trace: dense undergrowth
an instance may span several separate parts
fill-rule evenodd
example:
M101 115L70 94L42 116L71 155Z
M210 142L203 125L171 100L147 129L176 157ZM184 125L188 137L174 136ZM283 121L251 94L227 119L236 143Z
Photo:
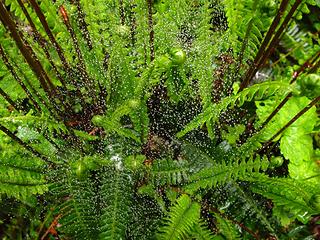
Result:
M319 111L320 89L319 0L174 0L52 0L0 0L0 7L0 136L0 239L270 239L320 239L320 130Z

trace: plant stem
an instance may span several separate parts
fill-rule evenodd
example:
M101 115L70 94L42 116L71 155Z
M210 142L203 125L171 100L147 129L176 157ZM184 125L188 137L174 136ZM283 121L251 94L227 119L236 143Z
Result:
M22 39L21 33L18 30L15 23L10 15L7 11L5 6L4 5L2 1L0 4L0 18L3 24L10 32L12 37L15 41L20 51L26 60L33 71L34 71L38 78L42 87L48 95L49 97L51 96L53 91L54 91L52 82L50 80L41 65L38 59L34 57L35 55L31 47L25 42Z
M35 89L24 72L14 63L13 63L18 72L19 70L20 75L22 75L24 79L27 84L27 88L31 90L29 91L32 91L38 99L41 104L48 110L50 114L54 116L54 113L52 112L52 108L50 107L48 103L48 99L43 97L40 93L40 92Z
M153 61L155 57L154 48L154 32L153 27L152 10L152 0L147 0L148 8L148 20L149 32L149 36L150 54L150 61Z
M76 88L80 98L82 99L82 102L84 102L84 100L82 94L78 85L75 81L74 78L73 73L70 69L70 66L67 61L64 55L63 51L61 47L56 40L51 31L49 27L45 17L36 1L34 0L29 0L29 1L33 7L39 19L47 34L57 53L68 76L72 83Z
M265 127L271 120L280 110L287 102L292 96L292 93L289 93L281 102L268 117L261 125L257 130L258 131Z
M269 41L270 42L275 30L278 25L280 21L289 2L289 0L283 0L281 3L275 18L274 19L262 43L251 67L247 72L243 82L241 83L240 87L240 91L248 85L251 80L250 77L257 67L260 60L263 55L264 51L268 45Z
M249 78L249 82L247 83L251 83L250 82L260 67L264 65L266 61L269 57L273 51L275 46L278 44L281 38L280 37L284 30L287 26L290 20L291 20L294 13L300 4L301 4L302 0L296 0L289 12L280 26L272 40L267 49L262 56L257 66L252 73Z
M39 81L41 86L52 101L54 106L57 113L53 114L58 120L60 109L56 105L52 97L55 90L53 84L44 70L40 62L37 58L31 47L30 47L26 41L23 41L21 32L17 28L16 24L4 5L2 1L0 3L0 19L3 24L9 31L17 46L30 67L37 77Z
M256 131L259 131L267 125L271 120L280 110L285 104L292 96L292 93L289 93L281 102L276 108L261 125ZM315 57L313 56L312 56L295 72L290 82L290 84L294 83L298 77L306 68L310 67L310 61ZM317 59L320 55L320 51L316 57Z
M8 129L1 124L0 125L0 130L2 131L12 139L18 143L20 145L30 152L35 156L38 157L44 161L51 164L55 164L53 162L49 160L46 156L43 155L26 143L24 142L18 137L14 134Z
M15 71L13 67L10 63L9 60L6 55L0 43L0 54L3 60L3 61L7 68L10 72L14 78L18 83L24 91L29 99L30 99L36 109L40 112L41 112L41 108L39 106L37 102L33 97L30 91L29 90L19 77Z
M20 111L25 111L27 110L23 108L16 104L6 92L5 93L1 87L0 89L0 95L12 106L17 110Z
M45 17L36 1L34 0L29 0L30 3L34 9L36 13L50 40L56 50L61 61L67 72L68 72L69 66L64 55L61 47L56 40L51 31L49 27Z
M33 22L33 21L25 7L22 1L23 0L17 0L21 8L29 23L31 27L35 38L45 53L46 56L48 60L56 74L60 82L61 82L65 89L67 89L65 81L62 77L51 57L48 49L46 40L43 38L37 30L35 25Z
M85 81L85 86L93 99L97 100L92 81L91 81L89 76L87 72L84 60L78 41L77 37L70 23L68 15L63 5L61 5L59 9L60 13L62 14L63 20L64 23L67 28L68 31L71 36L72 41L76 51L78 59L79 59L79 68L78 68L81 74L81 78Z
M317 62L315 62L315 63L310 69L308 72L309 74L312 73L316 72L316 70L318 70L320 66L320 60L319 58Z
M86 42L89 49L90 50L92 50L93 46L92 47L92 42L89 31L88 30L87 26L88 26L85 20L85 15L81 7L80 1L79 0L75 0L76 5L78 13L77 15L78 17L79 26L82 33L82 35Z
M274 139L275 139L284 131L296 121L305 113L314 106L320 101L320 96L319 96L314 99L304 108L298 113L284 126L275 134L264 144L258 152L260 152L270 145Z

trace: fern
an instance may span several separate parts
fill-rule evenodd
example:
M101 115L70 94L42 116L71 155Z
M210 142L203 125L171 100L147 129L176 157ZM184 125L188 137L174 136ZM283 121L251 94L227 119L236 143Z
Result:
M82 179L75 178L71 179L65 178L67 179L62 179L59 183L52 186L52 191L61 202L56 210L60 210L57 213L61 214L61 218L60 222L62 226L61 229L67 236L71 236L77 239L96 239L98 235L97 228L98 222L96 209L97 207L97 199L95 195L93 186L91 181L88 178ZM64 171L56 172L62 174Z
M239 232L235 225L231 222L228 220L223 218L217 214L215 214L215 217L217 221L217 224L220 230L221 234L225 236L225 238L229 240L240 239Z
M288 52L281 55L280 57L283 61L283 58L291 56L295 59L301 64L313 55L318 51L319 51L319 45L313 43L314 39L314 36L304 31L299 29L299 26L295 23L293 22L286 33L285 34L281 42L281 43L285 48L290 50Z
M188 181L188 178L190 169L188 163L184 161L164 160L156 160L152 165L150 177L156 186L168 184L179 184Z
M302 221L306 221L311 215L315 214L319 211L310 205L310 201L313 195L319 192L317 188L308 183L288 178L269 178L260 174L259 176L253 176L251 180L254 184L251 187L253 191L262 195L272 200L276 206L275 211L284 211L284 215L280 214L276 214L280 219L284 217L283 223L287 223L289 218L291 220L296 218Z
M209 189L215 187L219 184L224 184L231 180L244 179L251 175L254 172L259 172L259 170L267 170L268 162L259 159L255 159L250 158L247 162L244 161L240 162L236 161L228 164L224 163L220 164L215 164L208 168L203 169L196 173L190 176L190 183L183 188L189 193L193 193L200 189Z
M269 82L257 84L252 86L237 94L236 95L224 98L222 102L216 105L211 105L207 108L200 114L188 124L186 125L184 129L177 134L179 138L183 136L190 131L195 129L200 126L201 126L206 122L210 121L214 123L218 121L219 117L222 112L227 110L228 107L242 106L245 101L252 101L253 99L257 100L262 99L268 96L272 96L275 93L280 91L284 93L290 91L290 87L287 83L279 82Z
M200 216L200 205L192 201L190 197L186 195L182 195L177 201L175 205L172 207L167 220L165 221L165 225L160 230L159 239L183 239L186 235L192 231L193 224L197 222Z
M213 82L213 77L214 67L212 63L213 57L218 51L216 46L212 44L212 40L213 33L210 29L210 23L211 9L209 8L210 4L209 1L203 1L200 6L200 19L195 19L199 21L195 23L197 27L195 31L197 37L193 45L198 47L191 49L190 53L193 63L197 62L201 64L190 64L197 66L191 70L195 73L193 77L199 81L199 94L201 98L203 108L207 108L210 104L212 100ZM208 42L213 45L209 47L207 45Z
M9 197L14 197L18 199L25 199L30 196L37 194L43 194L48 191L48 185L46 180L44 179L44 175L38 172L31 169L21 169L20 167L8 166L0 160L0 167L1 171L0 178L0 193L5 194Z
M4 205L1 209L0 238L20 239L155 239L249 239L290 238L294 230L304 228L296 236L303 238L312 234L306 229L317 228L314 216L319 213L318 168L315 160L319 150L317 77L319 62L316 15L315 0L288 0L278 1L238 0L175 0L108 0L40 1L6 0L0 2L0 128L5 135L0 134L0 192ZM297 109L291 104L297 99L308 99ZM309 170L305 180L300 172L307 166ZM28 204L28 214L20 210ZM314 164L306 166L304 160ZM262 72L268 73L261 79Z
M201 221L200 221L194 225L194 233L192 235L195 239L200 240L215 240L222 239L217 236L214 236L210 230L208 230L206 224Z
M260 18L260 14L262 13L261 8L274 8L274 1L270 1L270 5L268 6L264 5L267 3L252 0L248 1L223 1L223 2L228 20L229 29L228 30L230 40L229 41L235 51L239 56L241 62L243 58L247 60L253 60L252 57L257 53L262 37L262 31L266 29L270 23L270 17L265 16L265 22L263 23Z
M252 193L247 192L243 189L236 183L232 184L239 193L239 199L240 197L243 201L243 207L246 211L245 212L245 216L249 216L248 215L252 217L252 219L256 219L260 221L262 225L264 225L267 230L274 234L275 234L276 231L274 226L272 220L270 220L268 214L261 209L257 208L258 203L257 202L251 194ZM239 202L241 201L236 201Z
M36 194L43 194L48 191L49 184L45 177L46 169L46 164L39 159L29 154L25 154L17 145L12 143L12 142L2 135L0 135L1 143L0 148L1 152L0 161L0 169L1 167L0 176L0 193L6 195L10 197L14 197L21 200L25 200L29 197Z
M66 126L62 123L58 123L45 117L44 115L39 117L40 116L32 116L32 111L27 114L22 116L12 116L0 118L0 123L4 123L8 124L9 123L12 125L27 126L31 128L37 128L41 127L43 132L47 129L51 136L54 133L60 134L65 132L66 134L67 130Z
M103 211L101 217L101 228L100 239L124 239L126 230L130 214L130 204L132 200L132 186L130 177L127 173L123 171L118 169L110 175L111 171L107 171L103 174L101 191L102 195L102 205Z

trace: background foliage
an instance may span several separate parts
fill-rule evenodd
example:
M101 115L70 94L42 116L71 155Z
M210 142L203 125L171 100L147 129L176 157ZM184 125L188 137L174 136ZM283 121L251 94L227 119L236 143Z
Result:
M0 239L262 239L320 239L320 130L319 111L320 89L319 1L315 0L194 0L190 1L144 0L55 0L0 0L0 7L0 196Z

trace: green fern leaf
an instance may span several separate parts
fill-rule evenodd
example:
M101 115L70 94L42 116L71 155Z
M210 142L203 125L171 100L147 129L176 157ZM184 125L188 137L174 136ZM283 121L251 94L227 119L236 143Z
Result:
M42 194L48 191L48 182L45 178L45 164L41 160L34 157L21 152L21 148L13 143L9 144L5 144L5 140L0 134L0 148L1 152L0 161L0 193L12 197L23 200L32 195L38 194Z
M249 176L254 172L259 172L259 170L266 169L268 164L265 160L261 160L258 158L254 161L251 157L247 162L243 161L239 163L238 161L232 163L226 164L227 163L216 164L209 167L205 168L190 176L190 183L183 188L189 193L193 193L201 188L204 189L215 187L219 184L223 184L229 181L240 179L244 179Z
M253 175L251 180L254 184L250 187L253 191L262 195L267 198L271 199L275 205L276 212L285 212L287 218L291 221L295 220L296 218L303 222L307 222L311 215L318 213L318 209L313 207L310 201L313 195L320 193L319 189L315 186L305 181L297 180L289 178L268 178L267 176L261 175ZM283 216L277 215L281 218Z
M215 217L217 221L217 225L219 230L224 237L228 240L232 240L241 239L240 236L239 232L235 225L236 224L234 224L228 220L221 217L220 215L216 214L215 213Z
M19 199L25 199L32 195L38 194L42 194L48 191L48 184L45 179L43 174L31 170L21 169L10 166L3 166L0 159L0 193L5 194L10 197L13 197Z
M219 104L213 104L203 110L203 112L197 116L181 131L177 135L178 139L182 137L187 133L201 126L206 122L210 121L214 124L218 120L220 115L223 111L227 110L228 107L233 108L236 106L242 106L245 102L249 101L262 99L271 96L275 93L280 94L285 94L293 89L288 83L277 81L272 82L266 82L254 85L250 87L245 89L236 95L224 98Z
M179 184L188 180L189 171L190 169L188 164L186 161L168 160L164 160L160 159L153 162L151 170L151 176L152 180L156 186L168 184Z
M105 171L102 175L102 182L103 184L101 189L102 199L102 209L100 235L100 239L110 240L119 239L124 239L128 221L129 221L130 211L130 204L132 200L131 191L132 193L132 185L131 178L126 172L119 170L115 169L112 171Z
M97 239L98 224L97 213L96 211L97 207L96 203L98 198L94 192L93 183L87 178L82 179L74 178L73 179L63 171L58 173L60 177L62 173L67 176L64 180L64 177L57 183L52 186L51 190L57 197L61 201L58 207L58 214L62 216L59 222L61 225L61 230L65 235L73 238L78 239L92 240Z
M221 236L214 236L212 232L208 229L208 227L204 222L200 221L194 225L192 236L194 238L197 240L216 240L223 239L219 237Z
M172 239L170 240L182 239L186 236L193 231L193 226L198 220L200 216L200 204L193 202L190 197L184 194L178 199L176 203L171 209L168 217L165 222L165 226L160 229L160 233L158 236L159 239L165 239L163 240Z

